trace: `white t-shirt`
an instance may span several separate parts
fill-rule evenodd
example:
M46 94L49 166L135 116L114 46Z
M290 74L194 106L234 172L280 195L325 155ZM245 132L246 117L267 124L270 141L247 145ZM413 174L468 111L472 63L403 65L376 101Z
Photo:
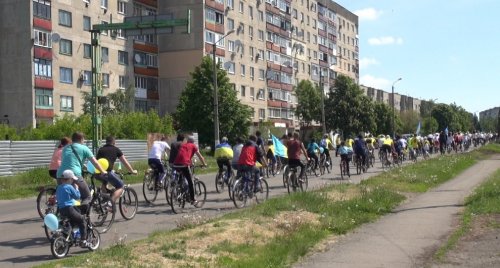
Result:
M167 149L171 149L170 148L167 142L163 141L155 141L152 146L148 156L148 158L161 159L162 159L162 155Z

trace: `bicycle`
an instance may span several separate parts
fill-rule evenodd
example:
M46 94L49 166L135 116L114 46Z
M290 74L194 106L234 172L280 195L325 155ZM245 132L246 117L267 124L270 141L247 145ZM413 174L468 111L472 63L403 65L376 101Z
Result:
M299 179L297 175L297 170L298 166L294 166L296 167L288 167L288 172L287 181L286 185L288 193L291 194L292 192L296 192L298 191L303 192L307 190L308 186L308 179L307 172L304 172L303 178Z
M344 176L348 176L350 179L350 173L349 162L346 158L342 158L340 164L340 168L341 178L343 181L344 177ZM351 157L352 159L352 154L350 157L348 154L347 158Z
M189 188L187 180L179 171L179 176L177 176L177 180L172 180L170 187L170 204L173 213L178 214L179 212L183 212L187 201L189 204L190 199ZM195 169L193 165L191 171L193 178L193 184L195 199L198 201L192 205L195 207L198 208L204 207L203 206L206 201L206 188L205 184L196 177L194 173ZM173 165L174 169L179 168L183 168L186 166L174 166Z
M246 206L248 199L252 199L255 197L256 202L260 203L268 199L269 191L268 183L263 177L259 177L259 184L255 185L252 172L249 171L242 172L241 178L236 181L234 185L233 194L233 202L236 208L241 208Z
M69 252L70 247L80 244L81 238L77 236L79 235L78 228L72 226L68 218L64 217L59 220L59 228L53 231L51 239L51 252L54 257L58 259L65 257ZM100 233L94 228L87 213L85 216L86 220L87 236L85 240L90 243L89 250L94 251L98 249L101 241L100 237Z
M47 186L42 188L39 193L36 200L37 211L39 215L42 219L43 220L46 215L50 213L55 214L57 214L57 208L56 191L56 187L51 186Z
M124 219L129 220L133 219L137 213L138 207L138 199L136 191L127 184L124 185L122 194L120 196L118 204L120 213ZM128 173L124 174L119 172L114 174L117 174L123 182L124 180L124 175L130 175L133 173ZM112 195L115 190L114 186L113 188L107 188L108 194ZM111 186L108 182L107 187Z
M315 160L311 157L309 161L307 162L306 169L306 173L308 173L310 175L314 174L315 176L319 176L317 172L317 170L315 166Z
M330 164L328 164L332 161L329 162L326 156L324 153L320 155L320 159L319 164L320 175L324 175L325 174L325 170L329 175L330 171Z
M107 232L110 228L114 221L116 212L115 204L110 195L102 192L100 187L96 187L95 180L95 175L91 175L91 183L89 186L91 193L92 198L89 204L88 203L89 207L87 212L89 215L89 219L95 228L99 227L98 232L103 233Z
M229 174L228 169L226 165L223 165L223 170L222 172L218 171L215 178L215 185L217 193L222 193L220 192L224 191L224 187L227 186L229 187L229 182L230 178L234 176L233 172L230 173L232 174Z
M161 186L156 184L157 179L160 174L158 170L153 166L150 165L150 167L145 173L143 181L143 194L145 201L149 204L153 205L157 198L158 192L165 190L166 191L167 201L169 200L168 195L168 186L169 184L164 181L161 182ZM169 165L167 161L162 161L163 166L165 171L165 178L170 178L172 175L172 170Z

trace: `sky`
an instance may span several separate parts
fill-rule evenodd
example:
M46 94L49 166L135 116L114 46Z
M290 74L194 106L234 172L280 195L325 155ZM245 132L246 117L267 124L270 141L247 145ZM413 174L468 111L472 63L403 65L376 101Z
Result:
M403 79L395 84L395 92L425 100L434 100L438 103L455 103L473 114L492 108L500 106L500 17L498 13L500 6L500 0L336 0L336 2L359 16L359 42L360 84L391 92L392 85L399 78Z

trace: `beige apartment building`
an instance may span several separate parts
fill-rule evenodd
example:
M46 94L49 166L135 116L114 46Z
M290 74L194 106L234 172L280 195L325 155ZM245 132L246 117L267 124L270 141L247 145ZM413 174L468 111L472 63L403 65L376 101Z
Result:
M398 93L394 93L394 109L401 112L408 111L414 111L420 113L421 100L407 95L402 95ZM360 85L360 89L362 90L363 94L367 96L374 101L379 102L383 102L391 107L392 101L392 92L387 92L380 89L376 89L371 87L363 86L365 85Z
M83 97L82 92L91 92L91 36L89 31L94 24L117 22L123 22L125 16L155 15L157 8L157 0L137 0L133 1L121 0L35 0L24 1L11 0L2 0L0 4L0 8L5 11L0 19L0 49L2 56L0 60L0 114L8 119L9 124L21 127L34 126L43 121L51 123L58 116L65 114L82 114ZM121 30L101 33L102 72L101 77L104 94L113 92L120 88L135 87L135 110L158 109L158 49L156 35L145 35L126 38Z
M273 122L275 127L292 128L299 128L298 119L294 112L297 102L292 89L300 80L307 79L319 84L321 77L325 91L332 85L337 73L346 74L358 82L359 76L358 49L358 17L332 1L288 0L257 0L253 1L237 0L187 0L185 1L160 1L159 6L159 14L172 13L176 17L183 17L187 9L192 10L191 35L175 34L167 36L160 36L160 113L175 112L179 97L189 77L189 73L200 64L202 57L213 53L212 44L216 42L216 59L227 72L240 100L254 109L253 121L256 126L262 121ZM230 30L235 32L225 36Z
M90 29L92 24L122 22L125 16L142 16L165 14L175 18L186 18L187 10L191 10L191 34L176 32L164 35L147 35L126 37L121 30L101 34L102 76L104 94L131 87L135 88L135 110L156 109L161 115L174 112L180 95L190 77L189 73L200 64L203 56L212 55L212 44L216 42L216 59L227 72L240 100L254 109L253 121L255 126L262 122L272 122L276 127L299 128L298 119L294 112L297 102L292 89L300 80L306 79L322 85L325 93L340 73L359 81L358 42L358 17L331 0L193 0L173 1L141 0L3 0L0 4L1 10L12 10L0 19L0 50L3 56L0 60L0 116L7 115L10 123L17 126L35 126L42 121L51 122L58 116L68 113L77 115L81 114L82 92L90 92ZM224 37L230 30L234 32Z

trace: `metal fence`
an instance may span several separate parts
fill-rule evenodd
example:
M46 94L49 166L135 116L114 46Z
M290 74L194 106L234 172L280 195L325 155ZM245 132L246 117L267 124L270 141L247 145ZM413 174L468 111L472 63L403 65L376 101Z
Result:
M51 160L52 155L58 141L0 141L0 176L10 175L37 167L48 166ZM133 161L146 160L148 151L146 140L117 140L116 144L126 156L128 161ZM86 145L90 148L92 145L91 141L87 141Z

